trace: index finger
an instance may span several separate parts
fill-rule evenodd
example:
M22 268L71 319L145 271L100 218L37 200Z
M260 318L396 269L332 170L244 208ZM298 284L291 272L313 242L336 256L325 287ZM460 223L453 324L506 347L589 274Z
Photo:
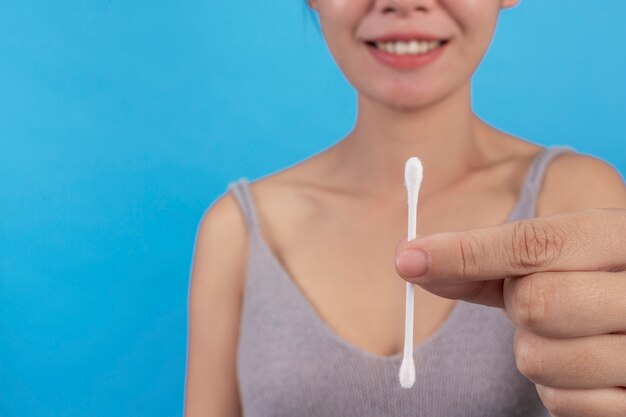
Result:
M396 247L396 272L410 282L448 285L466 282L490 280L527 275L531 273L546 271L616 271L625 269L626 261L626 209L616 208L597 208L572 212L521 220L494 226L470 230L445 232L419 237L409 242L403 241ZM414 277L400 258L405 250L425 249L428 260L428 272L420 277ZM415 262L409 263L409 269L419 269Z

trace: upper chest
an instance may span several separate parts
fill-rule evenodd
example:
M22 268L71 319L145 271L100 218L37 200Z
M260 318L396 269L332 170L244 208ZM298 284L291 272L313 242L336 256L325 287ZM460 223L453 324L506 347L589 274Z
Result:
M280 205L260 205L259 211L262 236L276 259L325 324L341 338L369 352L386 355L400 351L404 342L405 281L399 278L394 267L396 244L407 235L407 204L402 202L392 209L385 205L365 204L340 198L330 199L315 194L293 198L294 194L273 197L260 197L262 201L282 201ZM504 191L499 195L494 195L492 190L475 188L452 198L440 198L421 203L418 209L417 234L423 234L485 226L502 222L517 203L517 195ZM435 333L451 312L454 302L434 295L415 286L415 315L414 344L418 345Z

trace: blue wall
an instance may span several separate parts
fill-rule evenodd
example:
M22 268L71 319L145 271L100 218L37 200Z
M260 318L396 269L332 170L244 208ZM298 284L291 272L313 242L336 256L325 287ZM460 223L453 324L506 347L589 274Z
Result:
M355 94L332 60L317 29L300 1L217 2L213 0L122 1L118 0L64 1L4 0L0 2L0 416L174 416L182 413L186 352L186 308L189 274L197 226L205 209L224 192L228 181L244 176L254 179L298 162L332 144L348 132L355 118ZM494 126L542 145L567 144L607 160L623 173L626 169L626 56L625 1L608 0L598 4L572 0L552 2L524 1L517 8L503 12L494 41L474 80L474 103L477 113Z

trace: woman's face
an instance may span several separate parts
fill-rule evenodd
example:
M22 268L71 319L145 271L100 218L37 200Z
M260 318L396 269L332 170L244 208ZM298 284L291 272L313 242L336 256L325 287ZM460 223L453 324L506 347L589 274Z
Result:
M417 108L437 101L447 96L469 81L489 46L502 8L513 7L520 0L308 0L310 6L317 11L324 37L333 56L346 77L358 91L372 99L400 109ZM392 32L417 32L430 34L440 39L449 41L442 47L438 58L426 64L409 68L400 68L386 64L375 58L371 46L365 43Z

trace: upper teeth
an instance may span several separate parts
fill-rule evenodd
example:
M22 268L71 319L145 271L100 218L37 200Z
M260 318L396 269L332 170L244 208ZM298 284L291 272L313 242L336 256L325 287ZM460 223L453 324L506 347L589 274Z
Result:
M390 53L402 55L409 54L419 54L427 52L439 46L441 42L439 41L417 41L413 40L408 42L403 41L387 42L376 42L376 47Z

